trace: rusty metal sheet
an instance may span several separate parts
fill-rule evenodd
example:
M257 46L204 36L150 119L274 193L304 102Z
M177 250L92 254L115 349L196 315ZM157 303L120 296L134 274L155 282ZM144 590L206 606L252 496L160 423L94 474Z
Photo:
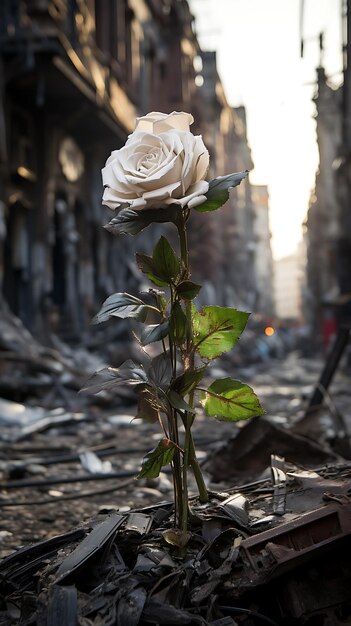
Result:
M239 584L250 587L269 580L290 570L311 558L312 552L314 556L333 543L351 534L351 499L347 498L343 503L334 502L304 515L292 521L249 538L243 540L240 547L245 569L250 583L243 581Z

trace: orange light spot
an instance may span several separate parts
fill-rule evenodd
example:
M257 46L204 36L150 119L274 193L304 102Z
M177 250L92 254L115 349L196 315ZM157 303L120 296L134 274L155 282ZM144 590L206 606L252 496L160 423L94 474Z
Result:
M266 327L264 331L267 337L268 336L272 336L275 332L274 328L269 326L267 327Z

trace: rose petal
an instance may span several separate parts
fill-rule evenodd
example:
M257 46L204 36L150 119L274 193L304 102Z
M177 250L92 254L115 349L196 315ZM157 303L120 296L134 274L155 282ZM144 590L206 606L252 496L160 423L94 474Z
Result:
M196 196L188 201L188 208L193 208L205 202L206 202L207 198L205 195L198 195L200 196Z
M107 161L102 173L104 187L103 203L112 208L128 205L134 209L138 210L175 204L192 207L206 201L204 195L208 190L208 184L205 180L209 162L209 156L201 136L194 136L188 128L193 121L191 114L179 112L168 114L153 112L137 120L136 131L130 135L125 145L121 149L113 151Z
M201 136L195 136L194 154L195 170L195 176L192 182L196 182L205 178L208 170L209 164L209 154L204 144Z
M152 207L164 200L171 197L174 192L180 187L180 182L175 182L177 183L170 184L166 186L161 189L157 189L152 191L146 192L143 194L143 198L147 201L148 206Z
M117 195L116 191L106 187L104 191L102 200L105 205L112 209L117 208L123 204L132 202L134 198L130 196L129 197Z
M200 180L202 181L199 181L193 185L188 189L188 194L189 194L204 195L208 192L209 186L209 182L204 180Z
M147 204L146 200L143 199L145 198L135 198L131 203L131 208L135 209L136 210L140 210L144 208Z
M143 165L143 158L140 159L139 166L143 168L141 172L137 170L131 171L125 175L126 181L139 190L152 191L156 188L162 187L180 181L182 177L182 162L183 145L177 134L172 132L164 134L165 142L162 135L158 138L160 143L157 149L156 155L152 166L146 175L146 169ZM144 136L140 136L140 151L142 154L144 147ZM145 159L150 158L150 154L145 150ZM129 158L128 165L132 162Z
M134 132L149 132L157 135L163 132L166 132L173 129L190 132L190 125L193 123L194 119L192 115L184 112L178 112L174 111L173 113L167 114L156 112L152 112L143 117L137 118L137 124Z
M190 187L187 192L186 196L175 202L183 207L184 207L188 204L190 200L199 196L203 196L208 190L210 184L206 181L199 181Z

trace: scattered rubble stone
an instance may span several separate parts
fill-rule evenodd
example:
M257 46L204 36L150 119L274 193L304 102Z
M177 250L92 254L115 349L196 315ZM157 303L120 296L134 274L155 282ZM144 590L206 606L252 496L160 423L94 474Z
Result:
M35 383L24 388L19 408L12 385L0 406L1 438L6 443L0 451L0 625L22 624L42 626L164 624L211 624L215 626L267 624L339 625L351 623L351 609L348 594L351 578L349 563L351 464L346 461L350 429L350 392L347 372L340 371L321 410L309 421L304 420L305 408L321 368L320 359L304 361L294 353L284 360L247 367L242 378L250 378L267 411L267 417L234 424L214 421L199 412L193 429L211 496L209 506L192 499L190 540L183 552L165 541L173 536L172 485L166 470L155 480L134 481L142 458L159 438L157 426L134 420L133 396L106 397L86 406L75 395L87 362L81 350L78 357L64 344L46 350L9 321L11 332L0 330L0 343L6 372L16 363L20 378L29 375ZM240 364L226 359L223 371L240 377ZM90 373L97 365L94 356Z
M295 468L288 469L281 459L281 471L286 473L287 491L287 505L284 513L274 514L274 485L270 479L244 486L230 496L228 492L212 494L209 505L202 505L194 498L191 504L191 527L190 540L185 551L167 543L163 538L173 527L173 505L167 502L125 513L117 512L97 516L79 528L18 551L4 559L0 566L0 587L4 598L0 613L0 623L25 623L58 625L76 623L95 625L122 624L161 624L212 624L234 615L239 624L254 624L256 619L271 624L344 624L351 615L348 584L351 578L349 554L351 529L351 464L315 472L305 472ZM245 515L234 519L228 503L245 498ZM308 512L301 512L301 489L313 505ZM328 573L333 570L333 584L327 587ZM255 523L260 516L264 523L259 526Z
M268 419L260 417L250 420L241 428L236 437L231 439L216 451L204 464L204 468L212 477L215 482L222 482L224 477L234 483L239 483L259 477L269 465L271 454L278 452L288 460L308 468L315 467L329 462L333 462L343 459L325 445L318 444L305 437L296 434L271 423Z

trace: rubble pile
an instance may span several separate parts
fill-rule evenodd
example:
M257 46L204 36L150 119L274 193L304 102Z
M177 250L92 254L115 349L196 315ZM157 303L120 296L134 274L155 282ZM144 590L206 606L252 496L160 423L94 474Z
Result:
M46 346L36 340L32 334L25 328L20 319L13 314L6 305L2 303L0 313L0 397L19 402L33 403L35 400L40 406L52 409L63 406L67 409L80 410L89 405L89 400L77 394L87 380L96 370L106 366L106 361L101 350L93 352L81 346L73 348L61 340L58 336L51 332L46 335ZM102 394L98 399L94 397L94 404L107 405L111 403L119 405L134 402L135 398L128 389L120 391L118 395L111 392ZM106 356L111 357L105 348Z
M349 591L351 569L349 556L351 528L351 463L322 469L316 472L286 466L282 458L272 457L272 477L244 485L238 490L212 493L209 505L202 505L194 498L191 504L191 529L190 540L185 552L172 544L173 509L169 501L126 513L115 511L105 512L75 530L20 550L4 559L0 566L1 588L6 600L0 612L0 624L49 624L53 626L76 623L90 625L199 624L217 626L236 624L346 624L351 618Z
M284 359L262 364L247 364L242 376L255 381L255 387L267 411L267 416L238 423L215 422L199 411L194 427L194 437L211 496L209 505L200 504L194 496L191 501L189 544L181 549L174 529L173 492L167 467L158 479L135 481L141 460L159 437L156 425L134 419L134 399L129 392L95 398L77 396L77 391L94 370L105 365L100 358L82 350L73 350L52 336L50 349L39 344L11 314L0 317L1 368L0 439L3 443L0 458L0 626L19 624L30 626L113 626L192 624L220 626L267 624L320 626L351 624L350 582L351 484L349 390L348 375L340 374L328 393L323 391L324 404L312 413L306 413L306 405L318 378L321 365L318 360L303 360L294 352ZM217 368L215 375L220 377L240 368L238 361L225 360L223 372Z

